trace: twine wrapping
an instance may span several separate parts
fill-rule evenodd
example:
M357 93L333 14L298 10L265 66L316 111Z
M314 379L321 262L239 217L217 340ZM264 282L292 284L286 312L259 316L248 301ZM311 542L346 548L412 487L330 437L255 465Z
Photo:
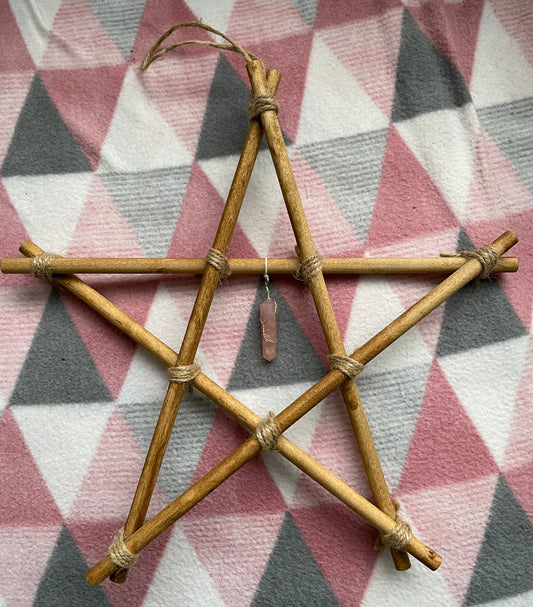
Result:
M331 369L340 371L349 378L356 379L363 370L365 365L347 356L330 354L328 356L328 362Z
M190 365L181 365L167 368L167 371L169 382L174 383L183 384L188 383L194 380L201 371L200 365L194 363Z
M53 265L58 256L52 253L45 252L34 257L32 260L31 273L37 278L45 280L51 281L52 277L52 271Z
M412 531L410 525L406 522L398 515L399 503L395 502L394 506L396 510L396 524L392 531L387 534L383 533L378 536L374 548L377 551L387 547L403 551L412 539Z
M120 569L127 569L133 566L137 562L139 555L131 552L127 549L124 539L124 530L122 527L114 538L112 543L107 550L112 562Z
M307 283L311 280L320 272L322 268L323 260L322 256L318 254L315 254L310 256L301 262L300 266L295 276L299 280L301 280Z
M468 259L476 259L481 264L482 270L479 276L480 279L485 279L491 274L498 263L500 258L500 256L491 244L479 248L475 251L463 251L453 254L440 253L440 257L462 257Z
M250 102L248 106L248 113L251 121L262 113L266 111L273 111L278 113L279 109L279 104L273 95L259 95L251 98Z
M219 49L238 53L243 56L247 62L258 60L258 57L241 46L223 33L216 29L200 22L184 22L173 26L160 37L150 49L140 66L141 71L145 71L151 63L162 58L167 53L181 46L189 44L195 44L204 46L208 46ZM199 28L219 36L228 42L228 44L220 43L208 40L185 40L161 49L159 48L163 41L171 35L176 30L188 27Z
M215 268L220 274L220 279L222 280L228 278L231 274L231 270L227 258L219 251L213 248L210 248L205 258L205 262L209 264Z
M281 433L281 429L276 421L274 412L269 412L267 416L258 423L255 429L255 435L262 450L267 451L276 451L278 438Z

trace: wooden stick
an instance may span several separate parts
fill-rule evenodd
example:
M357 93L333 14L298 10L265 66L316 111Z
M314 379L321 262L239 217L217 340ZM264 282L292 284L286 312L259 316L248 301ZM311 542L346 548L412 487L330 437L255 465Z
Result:
M278 450L290 461L383 533L391 533L395 522L387 516L286 438L281 435L278 440ZM76 276L58 276L53 281L74 294L118 328L157 357L167 366L172 365L176 358L175 352L104 297ZM223 462L174 501L173 517L177 513L179 518L245 463L259 451L259 445L253 436L241 447L239 452ZM215 403L223 408L237 420L250 430L254 430L260 418L201 372L194 380L194 385ZM435 569L440 565L441 557L414 537L407 548L410 552L430 568ZM87 577L91 584L96 585L112 574L116 568L107 557L88 572ZM23 254L31 257L41 254L42 250L29 240L19 247ZM329 393L319 389L314 393L315 405ZM165 509L162 524L169 526L165 518L169 511ZM144 543L143 547L158 535L161 531ZM147 523L139 529L147 530Z
M482 265L474 259L469 259L467 264L433 290L353 354L354 359L368 362L415 324L480 273ZM132 337L140 344L164 360L172 360L174 352L161 342L152 340L153 336L93 289L75 276L57 278L56 282L76 295L94 309L99 312L115 326ZM275 418L282 429L286 429L324 398L344 381L344 376L339 371L331 371ZM220 468L199 485L195 484L188 492L177 498L180 502L174 506L185 512L209 493L225 479L219 480L218 476L221 472ZM112 573L115 567L107 556L87 573L89 581L96 585ZM517 242L517 238L509 231L492 243L498 253L502 253ZM136 541L146 545L159 534L153 525L148 528L144 525L136 534ZM30 256L34 256L44 252L28 240L21 247L21 253ZM161 532L171 524L160 518L155 521L161 525ZM236 467L234 471L244 465L245 461L238 460L232 464ZM246 458L249 446L240 451L240 457ZM226 396L221 394L212 399L217 402ZM131 551L135 551L134 545L125 541ZM200 374L195 382L201 390ZM222 466L229 475L233 473L228 467ZM216 481L218 485L211 485L211 481ZM250 458L256 453L252 452ZM171 514L175 515L176 509Z
M314 256L316 252L286 148L276 112L271 110L263 112L260 116L275 168L297 243L299 255L302 261ZM342 384L341 389L347 411L375 501L379 508L392 519L396 517L396 509L389 492L384 475L356 385L355 380L347 380ZM321 269L309 279L308 286L312 295L330 354L346 356L346 351ZM247 69L254 95L259 97L271 94L265 76L263 64L259 61L247 62ZM391 548L391 553L396 570L404 571L410 567L409 557L405 551L399 551Z
M125 537L129 536L143 524L157 480L162 461L170 438L185 389L185 384L170 383L165 397L125 526ZM214 241L212 248L225 255L230 244L251 175L263 136L261 125L256 121L251 120L248 131ZM211 265L206 265L178 356L173 364L189 365L193 363L214 295L220 279L220 272ZM269 70L269 85L276 91L282 74L274 70ZM121 583L126 580L127 570L115 577L114 581Z
M122 274L134 273L139 274L203 274L206 265L204 259L192 258L169 259L165 258L57 258L53 265L53 274L91 274L95 273ZM327 258L323 260L322 273L327 274L389 274L452 273L465 263L465 258L443 257L404 258ZM232 274L262 275L264 271L264 259L233 258L228 260ZM32 274L32 260L25 258L3 258L0 263L0 270L6 274ZM268 258L268 274L296 274L300 265L299 259L281 258ZM518 268L518 259L514 257L501 258L493 272L516 272Z

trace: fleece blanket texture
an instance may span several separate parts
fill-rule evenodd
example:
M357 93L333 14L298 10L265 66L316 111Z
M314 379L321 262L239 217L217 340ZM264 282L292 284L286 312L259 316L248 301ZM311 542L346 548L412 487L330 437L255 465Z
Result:
M274 452L257 456L147 547L124 585L89 586L83 575L104 554L115 533L124 524L167 387L165 366L71 295L27 275L0 276L0 605L4 607L321 606L365 607L466 606L523 607L533 604L533 345L531 336L533 269L533 5L523 0L270 0L173 0L0 0L0 257L17 257L20 244L29 238L44 250L75 257L204 257L211 247L248 126L249 81L242 56L193 45L174 51L142 73L138 66L157 37L175 23L200 20L223 31L282 74L279 119L316 248L324 257L431 256L476 248L512 229L520 241L508 254L520 258L520 270L471 283L372 361L358 378L358 386L389 488L416 535L444 557L441 568L433 573L413 559L409 572L395 572L389 552L374 552L375 529ZM204 373L261 416L279 412L327 373L327 349L310 291L291 276L271 276L270 290L279 307L279 356L269 364L261 358L259 305L266 295L261 276L228 277L217 289L196 358ZM246 439L249 433L200 393L186 391L148 514L157 513ZM327 276L326 281L347 352L355 350L444 279L443 275ZM88 275L81 277L175 350L179 350L200 281L200 276ZM267 145L262 145L229 251L228 257L295 257L295 241ZM364 496L373 499L338 389L286 432L288 437ZM168 42L209 36L202 31L175 32Z

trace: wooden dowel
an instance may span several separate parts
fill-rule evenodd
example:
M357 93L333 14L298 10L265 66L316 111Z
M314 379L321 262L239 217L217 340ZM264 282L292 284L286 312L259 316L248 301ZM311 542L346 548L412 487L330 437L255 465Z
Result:
M202 274L205 268L205 259L195 258L169 259L165 258L57 258L52 266L55 274L91 274L95 273L122 274L134 273L139 274ZM322 268L323 274L397 274L452 273L465 263L465 258L441 257L431 257L407 258L324 258ZM264 271L264 258L255 259L235 258L228 260L232 274L262 275ZM6 274L32 274L32 260L25 258L3 258L0 263L0 270ZM300 264L299 259L281 258L268 258L268 274L296 274ZM516 272L518 268L518 259L514 257L502 257L493 271L497 273L502 272Z
M126 523L124 531L126 538L143 524L157 480L162 461L170 438L185 389L185 384L170 383L164 400ZM212 248L225 255L230 244L247 188L260 147L263 135L263 131L258 121L251 120L250 124L228 196L219 224ZM220 279L220 272L210 264L206 264L191 315L187 326L179 353L173 364L189 365L193 363L214 295ZM268 70L269 86L276 91L282 74L274 70ZM126 571L113 580L119 583L125 581Z
M276 111L265 111L260 116L296 240L299 254L302 261L314 256L316 252L288 155L277 116ZM379 508L391 518L395 518L396 510L388 489L382 468L354 380L347 380L342 384L341 389L347 411L375 501ZM346 352L322 271L318 271L308 281L308 286L311 292L330 354L346 356ZM247 62L247 69L254 96L263 96L271 94L264 72L263 64L259 61ZM391 549L391 554L397 570L406 570L411 566L407 553Z
M108 300L76 276L58 276L53 281L75 295L135 341L157 357L167 366L172 365L176 358L176 353ZM382 532L389 533L393 527L393 522L385 515L347 485L284 437L280 435L277 448L285 457ZM202 499L259 451L259 445L252 436L237 454L228 458L178 498L178 502L172 511L165 510L165 515L181 516ZM253 431L260 418L201 372L194 380L194 385L215 403L220 406L246 427ZM440 565L440 556L414 537L407 548L411 553L430 568L435 569ZM107 556L88 572L87 579L95 586L115 571L115 567ZM31 257L41 254L42 250L29 240L19 247L23 254ZM172 523L163 517L163 527L156 527L157 533L147 541L144 538L135 550L139 550L147 544ZM315 391L315 404L319 403L329 392ZM140 530L150 531L154 534L154 528L144 526Z

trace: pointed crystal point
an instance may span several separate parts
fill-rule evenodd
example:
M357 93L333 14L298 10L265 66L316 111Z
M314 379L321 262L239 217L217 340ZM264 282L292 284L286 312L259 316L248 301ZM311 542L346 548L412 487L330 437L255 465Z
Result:
M268 361L272 361L276 357L277 351L278 317L277 303L272 298L268 298L260 304L260 310L261 334L263 358Z

